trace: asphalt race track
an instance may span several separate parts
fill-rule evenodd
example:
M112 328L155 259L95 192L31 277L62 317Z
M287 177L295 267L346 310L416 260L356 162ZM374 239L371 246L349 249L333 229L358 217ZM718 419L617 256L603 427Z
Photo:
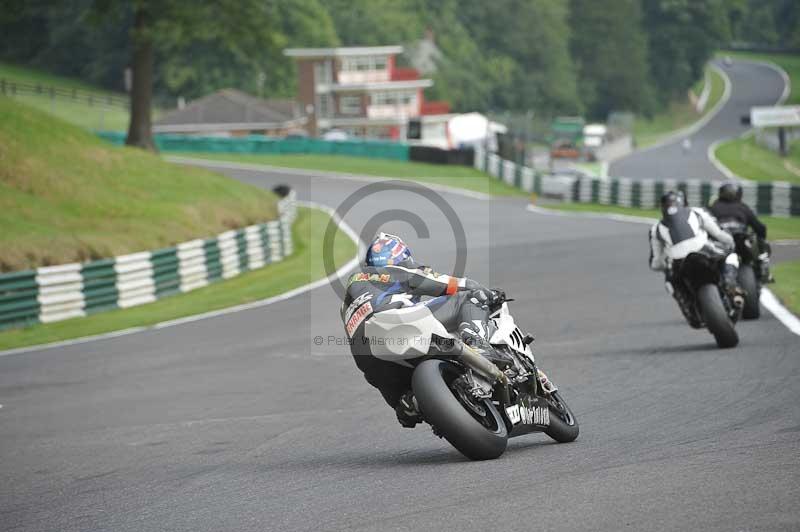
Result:
M737 136L747 130L749 126L741 125L740 118L749 114L751 107L762 105L776 105L784 89L784 81L777 71L762 64L740 61L733 61L731 66L723 66L721 62L716 63L727 75L731 82L731 93L729 99L715 116L702 127L689 136L691 147L687 152L681 147L682 137L664 145L636 152L611 164L609 170L610 176L640 179L725 179L725 175L718 170L709 160L707 154L708 148L714 141Z
M646 226L621 222L550 216L526 212L520 199L487 201L443 194L462 220L468 240L468 274L509 290L519 323L534 332L539 360L570 401L582 426L577 442L558 446L542 434L511 440L507 453L496 462L470 463L427 428L401 429L377 392L362 380L345 346L314 346L314 336L342 335L337 298L329 286L275 305L163 329L65 347L0 357L0 521L2 530L429 530L434 529L485 530L502 522L503 529L618 530L622 529L787 530L800 528L800 384L800 341L765 311L762 321L740 324L741 345L733 350L718 350L708 332L690 330L663 288L660 277L647 270ZM403 221L389 226L408 235L416 255L446 270L453 267L456 251L450 226L429 200L401 192L380 192L345 217L357 231L375 214L390 207L411 209L429 224L430 239L417 238ZM301 197L336 206L362 183L293 177ZM278 175L238 171L231 175L267 187L287 179Z
M118 531L411 530L796 530L800 528L800 340L763 309L761 320L739 324L740 346L720 351L709 333L688 328L658 276L648 270L646 226L626 222L533 214L520 199L483 200L445 193L440 196L455 210L467 236L467 274L508 291L518 323L534 334L537 357L572 406L582 427L575 443L558 445L542 434L512 439L505 455L492 462L471 463L425 427L401 429L377 392L362 379L345 346L327 340L343 336L336 295L328 285L275 305L88 343L0 357L0 530ZM446 272L455 267L457 251L449 221L430 200L407 191L383 191L362 200L344 218L357 231L386 211L410 210L428 225L429 238L417 237L406 221L386 226L406 235L417 257ZM290 181L301 197L336 207L366 183L230 170L231 176L266 187ZM747 80L747 68L736 64L729 72L736 86L729 106L739 100L739 73ZM708 127L729 116L727 108Z

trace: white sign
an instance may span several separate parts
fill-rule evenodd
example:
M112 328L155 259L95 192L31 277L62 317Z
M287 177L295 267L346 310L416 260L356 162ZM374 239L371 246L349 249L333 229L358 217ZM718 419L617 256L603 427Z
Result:
M800 106L773 106L769 107L751 107L751 126L763 128L763 127L800 126Z

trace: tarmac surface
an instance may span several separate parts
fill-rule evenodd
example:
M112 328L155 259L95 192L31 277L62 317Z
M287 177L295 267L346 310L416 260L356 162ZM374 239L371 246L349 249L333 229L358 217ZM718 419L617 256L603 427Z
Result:
M534 334L537 357L572 406L582 427L575 443L559 445L540 433L513 439L500 460L471 463L425 427L402 429L378 394L362 378L345 347L327 337L342 338L337 297L329 285L275 305L132 335L0 358L0 530L484 530L488 528L572 530L796 530L800 525L800 341L765 311L761 321L740 323L741 345L721 351L707 332L690 330L663 288L661 278L647 269L646 225L614 221L551 216L527 212L521 199L482 200L441 193L459 216L468 242L467 271L471 277L507 289L519 324ZM400 208L415 212L427 223L431 238L418 237L405 221L387 226L406 235L417 257L446 272L455 267L457 250L450 224L428 198L391 190L363 199L345 218L359 232L375 214ZM266 187L289 181L302 197L336 207L365 184L231 170L233 176Z
M535 355L577 414L582 433L575 443L559 445L540 433L513 439L500 460L470 463L426 426L402 430L376 390L363 380L342 340L338 297L329 285L274 305L115 338L0 357L0 530L120 531L409 530L798 530L800 524L800 340L764 309L760 321L739 323L740 346L720 351L707 331L690 329L663 288L662 277L647 270L647 226L628 222L531 213L520 198L483 200L454 194L389 190L361 198L344 218L357 232L393 218L384 228L405 234L417 258L444 272L452 271L465 250L467 276L507 290L517 323L536 337ZM365 183L240 170L226 173L265 188L288 181L305 198L337 208L353 193L366 194ZM735 86L730 106L741 100L740 82L747 84L754 70L735 65L729 72ZM468 245L457 250L458 228L432 200L443 199L456 213ZM429 234L417 234L410 224L418 219L398 211L410 211L426 224ZM669 160L667 147L660 167L648 176L661 177ZM710 122L731 121L738 112L733 108Z
M690 147L687 151L682 144L685 136L678 137L663 145L642 149L611 163L608 174L612 177L622 177L638 179L678 179L724 180L726 176L708 159L708 147L717 140L735 137L746 131L750 127L741 123L741 116L749 116L751 107L775 105L783 93L785 82L776 70L762 64L736 60L729 66L716 62L732 82L730 97L717 114L703 126L689 135Z

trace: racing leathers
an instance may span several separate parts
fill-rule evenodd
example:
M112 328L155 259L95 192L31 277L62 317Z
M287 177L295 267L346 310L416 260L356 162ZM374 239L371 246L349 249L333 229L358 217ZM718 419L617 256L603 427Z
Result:
M341 316L355 362L369 383L378 389L388 404L396 409L404 395L411 387L412 368L380 359L372 355L370 341L364 334L365 324L374 313L382 313L422 303L422 296L442 297L432 305L430 301L424 302L434 316L449 331L458 330L463 337L475 336L479 344L488 345L485 335L490 311L486 301L491 298L493 293L474 281L438 273L427 267L391 265L382 267L363 266L361 270L350 277L341 310Z
M771 253L771 249L767 241L767 228L757 217L748 205L740 201L726 201L718 198L709 209L711 213L719 222L723 228L730 224L752 228L757 238L757 248L755 252L759 276L764 283L772 281L769 269L769 260Z
M738 257L733 251L734 241L730 234L721 229L712 216L702 209L686 207L674 207L658 222L652 226L649 233L650 247L650 268L657 271L665 271L667 286L692 327L700 326L690 309L689 297L681 283L673 282L672 273L673 263L679 263L691 253L700 252L711 257L720 259L723 282L726 291L739 306L742 301L742 292L737 283Z

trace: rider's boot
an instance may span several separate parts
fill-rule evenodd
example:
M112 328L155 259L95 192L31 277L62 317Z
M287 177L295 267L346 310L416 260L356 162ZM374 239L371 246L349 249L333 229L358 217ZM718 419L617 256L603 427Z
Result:
M770 262L768 253L764 252L758 256L758 273L761 284L765 284L774 283L775 281L774 277L772 276L769 268Z
M738 309L742 308L744 304L744 298L745 292L738 284L738 269L734 266L730 264L724 264L723 269L723 285L726 292L730 298L733 305Z
M422 422L423 420L415 399L411 390L402 395L395 408L395 410L399 423L406 428L414 428L417 424Z
M769 265L770 267L771 246L765 239L759 238L757 242L759 253L756 260L758 267L757 273L762 284L775 283L775 278L771 275Z
M513 360L510 356L495 349L483 335L477 326L471 323L463 322L459 325L458 332L463 342L481 355L489 360L501 369L505 369L509 367L513 366Z

